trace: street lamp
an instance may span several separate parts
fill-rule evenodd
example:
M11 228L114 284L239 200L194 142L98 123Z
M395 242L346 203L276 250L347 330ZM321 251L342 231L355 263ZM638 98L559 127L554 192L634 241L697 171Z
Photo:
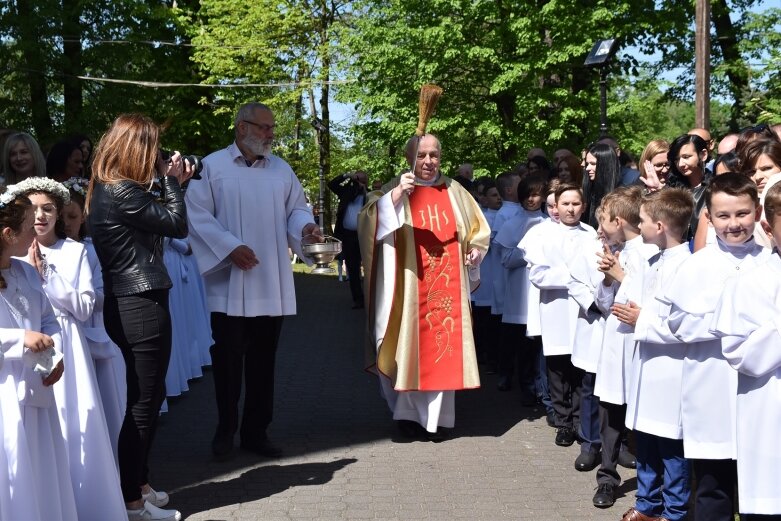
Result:
M589 68L599 68L600 74L600 138L608 134L606 109L607 103L607 92L606 88L607 80L607 65L614 55L618 47L617 38L598 40L592 48L583 65Z

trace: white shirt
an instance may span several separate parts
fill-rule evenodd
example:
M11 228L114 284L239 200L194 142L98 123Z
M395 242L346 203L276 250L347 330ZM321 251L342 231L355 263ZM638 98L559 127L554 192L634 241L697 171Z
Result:
M288 248L305 260L301 247L301 233L304 226L314 221L299 180L285 161L272 155L247 167L242 155L235 143L204 158L203 163L202 180L191 181L186 193L186 200L191 245L204 279L209 310L235 316L278 316L296 314L296 304L292 270L288 254ZM260 263L249 270L244 271L235 266L228 255L241 244L252 248Z

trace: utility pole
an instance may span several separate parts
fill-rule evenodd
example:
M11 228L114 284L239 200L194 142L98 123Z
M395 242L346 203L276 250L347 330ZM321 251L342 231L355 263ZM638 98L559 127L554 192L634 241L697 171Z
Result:
M710 0L696 0L695 31L695 127L710 130Z

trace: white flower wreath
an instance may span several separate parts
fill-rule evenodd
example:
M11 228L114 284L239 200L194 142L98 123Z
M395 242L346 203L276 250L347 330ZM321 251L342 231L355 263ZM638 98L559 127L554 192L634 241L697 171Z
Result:
M77 193L81 195L86 197L89 180L85 178L75 176L70 178L62 183L68 190L72 190Z
M4 208L8 204L15 200L19 193L15 189L15 185L9 185L4 193L0 194L0 208Z
M66 205L70 203L70 194L67 188L61 183L49 178L43 177L30 177L25 179L13 186L17 195L20 194L26 194L38 192L45 192L53 195L63 200L63 204Z

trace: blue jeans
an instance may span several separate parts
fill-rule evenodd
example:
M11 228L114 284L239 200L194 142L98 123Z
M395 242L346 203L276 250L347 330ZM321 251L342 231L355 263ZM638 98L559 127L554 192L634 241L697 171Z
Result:
M658 517L663 516L672 521L681 521L687 518L690 490L690 461L684 458L683 441L666 438L636 431L637 458L637 476L636 509L645 515Z

